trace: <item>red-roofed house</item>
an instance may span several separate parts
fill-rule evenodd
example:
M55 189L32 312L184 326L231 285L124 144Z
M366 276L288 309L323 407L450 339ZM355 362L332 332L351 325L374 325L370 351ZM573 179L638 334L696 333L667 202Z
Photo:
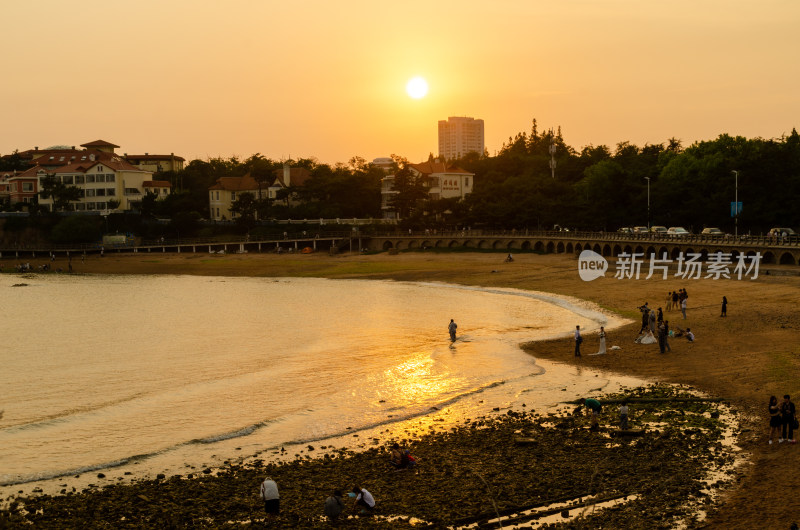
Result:
M230 211L231 206L241 193L249 192L253 194L255 198L259 198L259 194L264 194L261 190L262 187L249 173L241 177L220 177L215 184L209 188L209 196L210 218L218 221L227 220L231 220L235 218L235 214Z
M282 169L278 169L274 171L274 180L268 189L268 197L275 200L278 191L285 188L302 186L312 175L306 168L290 168L288 164L284 164Z
M157 180L149 180L143 182L143 187L144 191L151 193L156 195L156 199L163 199L167 197L170 193L172 185L169 181Z
M474 183L474 174L455 166L449 166L445 163L435 160L416 164L409 164L408 167L414 175L424 177L428 187L429 198L434 200L439 199L456 197L462 199L472 191ZM393 190L394 184L394 175L388 175L382 179L381 193L383 198L381 206L384 219L397 219L396 213L390 204L392 196L398 193Z

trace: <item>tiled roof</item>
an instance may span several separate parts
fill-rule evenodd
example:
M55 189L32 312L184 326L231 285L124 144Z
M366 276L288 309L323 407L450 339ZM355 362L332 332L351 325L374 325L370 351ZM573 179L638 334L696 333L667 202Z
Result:
M248 174L241 177L222 177L218 179L216 183L209 188L209 190L245 191L257 191L259 188L259 183Z
M425 175L437 174L441 174L445 173L450 174L457 174L474 175L472 173L452 165L449 167L444 163L436 161L432 162L428 161L418 164L409 164L410 167Z
M81 145L81 147L89 148L110 147L115 148L119 148L120 146L111 143L103 140L97 140L95 141L89 142Z
M304 168L290 168L290 180L289 184L292 186L302 186L311 176L311 172ZM277 169L273 172L275 179L274 183L284 187L288 187L284 181L284 169Z

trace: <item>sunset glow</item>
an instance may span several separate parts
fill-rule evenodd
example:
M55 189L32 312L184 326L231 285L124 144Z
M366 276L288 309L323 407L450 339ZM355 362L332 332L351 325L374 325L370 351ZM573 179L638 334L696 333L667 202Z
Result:
M409 96L414 99L418 99L422 98L427 94L428 90L428 85L425 79L421 77L414 77L408 81L406 86L406 90Z
M6 125L0 133L0 153L59 144L72 145L101 138L121 146L120 152L174 153L187 159L220 156L315 157L325 163L345 162L355 155L369 160L394 153L419 161L437 149L437 121L452 116L471 116L486 120L486 149L492 155L517 132L529 132L534 117L541 128L559 127L570 146L662 143L674 136L686 145L723 134L771 138L790 133L800 120L800 74L795 55L800 46L800 2L773 2L768 9L755 2L732 0L724 4L681 0L666 5L650 2L553 2L510 0L500 9L480 1L440 2L409 1L402 6L358 0L344 2L207 2L143 0L135 3L88 0L79 4L42 0L38 2L8 2L3 11L5 49L0 64L10 81L0 86L0 112ZM432 90L419 100L401 92L411 76L422 72Z

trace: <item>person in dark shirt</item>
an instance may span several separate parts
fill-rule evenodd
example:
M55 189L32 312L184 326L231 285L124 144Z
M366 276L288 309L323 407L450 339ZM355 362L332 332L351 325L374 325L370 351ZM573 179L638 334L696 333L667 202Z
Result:
M602 407L601 402L597 400L592 398L581 398L580 403L586 407L587 413L590 411L592 417L590 430L595 430L599 429L599 422L598 418Z
M797 443L793 436L796 409L794 403L790 401L790 397L788 394L784 396L784 400L781 406L782 432L779 442L787 441L792 444Z

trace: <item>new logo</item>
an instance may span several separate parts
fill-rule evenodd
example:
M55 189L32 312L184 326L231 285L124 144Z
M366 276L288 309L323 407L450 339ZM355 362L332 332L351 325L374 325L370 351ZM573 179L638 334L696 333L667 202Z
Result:
M583 250L579 256L578 265L580 278L584 281L590 281L603 276L608 269L608 262L603 256L591 250L587 249L588 250Z

